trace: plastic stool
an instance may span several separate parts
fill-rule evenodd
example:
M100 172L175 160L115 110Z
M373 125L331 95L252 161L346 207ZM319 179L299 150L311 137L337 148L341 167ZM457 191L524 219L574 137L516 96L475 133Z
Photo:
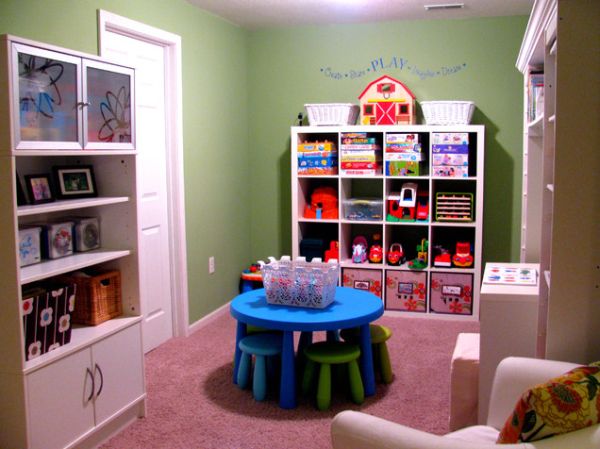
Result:
M252 363L252 354L255 358L253 377L253 398L258 401L262 401L266 398L267 384L267 358L281 354L282 346L282 338L280 334L268 333L257 333L244 337L239 343L239 347L242 352L238 372L237 383L240 388L244 389L249 385L250 377L250 371Z
M372 324L369 326L372 346L373 349L374 367L380 371L382 383L388 384L392 382L393 376L389 354L386 342L392 335L391 330L387 327L382 325ZM358 344L359 340L359 328L342 329L340 334L344 341L354 344Z
M359 346L337 341L324 341L312 344L304 349L307 360L304 372L302 383L302 390L305 395L309 392L316 373L317 364L320 365L317 390L317 408L320 410L327 410L331 402L331 365L347 364L352 401L360 405L364 400L364 389L357 361L360 356L360 351Z

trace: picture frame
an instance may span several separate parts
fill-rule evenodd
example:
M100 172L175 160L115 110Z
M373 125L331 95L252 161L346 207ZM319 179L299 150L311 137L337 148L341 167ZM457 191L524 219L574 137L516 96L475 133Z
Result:
M57 188L56 191L58 198L63 199L83 198L90 197L96 197L97 193L92 165L77 165L73 166L54 166L53 170Z
M17 194L17 206L23 206L28 204L28 202L27 198L25 194L25 191L21 182L21 178L17 172L15 175L16 188Z
M30 203L33 204L39 204L51 202L55 200L53 193L51 182L49 174L30 174L25 176L25 181Z

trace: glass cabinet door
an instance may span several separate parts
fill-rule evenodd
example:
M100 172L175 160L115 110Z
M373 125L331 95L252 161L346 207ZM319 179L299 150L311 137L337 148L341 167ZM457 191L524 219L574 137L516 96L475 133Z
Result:
M134 108L135 104L133 94L133 70L125 67L105 64L95 61L84 60L84 106L83 110L84 120L84 149L134 149Z
M12 52L13 88L14 145L16 149L81 149L81 122L79 110L81 63L81 58L19 44L14 44Z

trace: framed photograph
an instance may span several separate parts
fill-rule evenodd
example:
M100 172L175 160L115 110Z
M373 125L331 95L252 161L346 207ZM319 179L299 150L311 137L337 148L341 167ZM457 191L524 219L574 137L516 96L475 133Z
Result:
M33 175L25 175L25 181L27 190L31 204L40 204L54 201L54 197L52 191L49 174L37 174Z
M76 166L57 166L53 167L55 177L57 186L57 196L62 199L93 197L97 196L93 170L92 165L78 165Z
M25 194L25 192L21 183L21 179L18 173L16 173L16 177L15 178L16 182L17 196L17 204L18 206L27 205L28 203L27 198Z

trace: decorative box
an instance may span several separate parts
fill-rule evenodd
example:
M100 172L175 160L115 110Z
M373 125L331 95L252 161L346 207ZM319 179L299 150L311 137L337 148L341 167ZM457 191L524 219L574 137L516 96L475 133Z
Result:
M381 298L382 296L382 270L374 269L342 268L342 286L368 291Z
M41 227L24 227L19 229L19 261L21 267L37 263L41 261L41 254L40 241Z
M420 163L416 161L391 161L387 160L385 164L385 168L386 176L421 176L421 170Z
M82 252L92 250L100 247L100 223L98 217L74 217L72 220L74 224L73 228L74 238L74 247L76 252Z
M352 199L343 200L344 217L349 220L366 221L379 221L383 220L383 201L379 199L365 198L350 198Z
M292 261L283 257L278 261L273 259L267 264L262 264L261 268L267 303L290 306L314 308L324 308L333 302L339 274L339 267L337 263L307 262L303 260Z
M21 311L23 320L24 346L26 360L30 360L59 347L68 344L71 339L71 315L74 311L75 303L76 286L72 284L56 284L31 289L23 292L22 296Z
M385 308L389 310L395 310L415 312L426 312L427 298L427 272L403 271L392 271L388 270L386 273L386 281Z
M73 221L65 221L63 222L50 223L43 226L42 231L42 253L45 258L54 259L73 254Z
M432 144L437 145L437 144L448 145L468 145L469 141L469 133L451 132L442 132L438 133L432 133Z
M437 313L461 315L472 315L473 274L463 273L434 272L431 274L430 297L430 311Z

